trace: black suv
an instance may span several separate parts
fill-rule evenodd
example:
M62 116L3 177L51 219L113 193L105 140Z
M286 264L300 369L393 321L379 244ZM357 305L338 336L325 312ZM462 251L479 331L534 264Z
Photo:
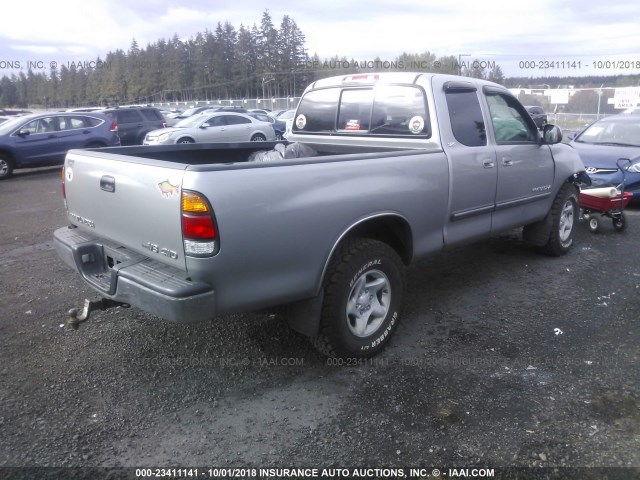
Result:
M141 145L147 133L153 130L164 128L167 126L166 121L159 109L152 107L121 107L106 109L101 112L111 117L116 123L118 127L118 133L122 145Z
M538 129L542 129L548 122L547 118L547 114L545 112L542 107L536 106L525 106L526 109L530 115L536 125Z

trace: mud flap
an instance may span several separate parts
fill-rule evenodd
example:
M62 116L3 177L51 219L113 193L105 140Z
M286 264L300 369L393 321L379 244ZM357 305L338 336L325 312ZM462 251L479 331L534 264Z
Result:
M319 331L320 318L323 304L324 292L322 288L318 296L290 304L285 307L283 313L287 321L290 328L306 336L313 337L317 335Z

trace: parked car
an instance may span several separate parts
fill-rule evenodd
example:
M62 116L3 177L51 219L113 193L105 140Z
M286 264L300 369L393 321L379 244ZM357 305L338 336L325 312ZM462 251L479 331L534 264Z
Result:
M269 116L272 116L273 118L277 118L282 114L288 110L274 110L270 112L269 111Z
M200 113L211 108L210 106L201 106L199 107L193 107L188 109L183 112L167 117L167 126L173 126L182 120L188 118L192 116Z
M251 111L247 114L253 117L260 121L271 123L276 134L276 140L281 140L284 138L284 134L286 130L286 122L274 118L266 114L261 113L257 111Z
M634 115L614 115L602 119L593 123L573 138L570 144L579 154L585 166L594 187L611 186L618 186L622 181L622 175L616 163L619 158L626 158L631 159L640 155L640 116ZM632 171L625 175L625 190L634 193L634 197L640 196L640 174Z
M141 145L148 132L167 126L165 119L158 109L154 107L125 107L121 108L106 109L102 112L114 119L118 126L118 132L120 139L122 145Z
M0 180L10 177L15 169L62 164L68 150L78 148L95 148L120 145L117 123L111 118L103 114L95 112L87 113L63 113L55 112L13 117L0 124Z
M295 109L291 110L288 110L280 114L276 119L285 123L285 129L283 135L286 139L287 133L291 133L293 123L293 119L296 111Z
M172 144L181 143L234 142L263 141L273 141L277 138L272 124L258 120L246 114L229 112L215 112L207 115L194 115L169 128L156 130L148 133L144 141L144 145Z
M536 125L538 129L542 129L548 122L547 115L543 108L539 106L526 106L525 108L530 115Z
M229 112L244 113L246 114L250 112L243 107L235 106L215 106L206 109L198 114L208 114L216 112Z
M271 112L271 110L267 109L249 109L249 112L254 113L260 113L265 115L269 115Z

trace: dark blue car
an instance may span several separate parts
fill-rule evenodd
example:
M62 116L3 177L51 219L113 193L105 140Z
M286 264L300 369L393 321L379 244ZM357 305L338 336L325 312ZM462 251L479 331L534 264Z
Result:
M619 186L622 182L622 174L616 163L618 159L623 158L632 159L640 156L640 115L614 115L597 121L582 131L569 144L579 153L594 187L609 186ZM634 193L634 197L640 197L640 173L636 173L635 168L625 174L625 190Z
M49 113L25 115L8 120L0 125L0 180L10 177L15 169L62 164L68 150L76 148L96 148L120 145L116 123L109 117L98 112L84 113Z

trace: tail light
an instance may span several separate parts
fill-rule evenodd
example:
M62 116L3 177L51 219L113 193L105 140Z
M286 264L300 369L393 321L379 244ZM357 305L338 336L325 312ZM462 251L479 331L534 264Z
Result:
M162 122L162 128L167 128L168 126L167 122L165 121L166 122Z
M205 196L199 193L190 191L182 191L181 202L182 229L184 245L185 255L193 257L208 257L217 254L219 250L219 237L217 227L211 206Z
M112 121L111 125L109 129L110 132L118 132L118 127L115 121Z

